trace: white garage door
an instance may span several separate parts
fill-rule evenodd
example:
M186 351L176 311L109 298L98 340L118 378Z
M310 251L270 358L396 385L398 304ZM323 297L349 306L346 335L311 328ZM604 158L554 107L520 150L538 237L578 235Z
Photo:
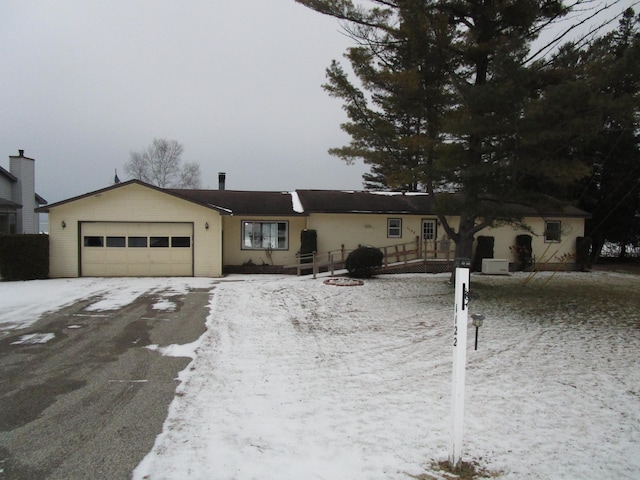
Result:
M140 223L82 222L80 231L81 269L81 276L193 276L193 223Z

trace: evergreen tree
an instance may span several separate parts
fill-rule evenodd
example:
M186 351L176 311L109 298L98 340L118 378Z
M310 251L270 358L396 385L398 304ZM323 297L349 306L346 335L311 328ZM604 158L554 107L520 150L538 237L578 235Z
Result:
M548 201L549 195L537 187L546 184L561 190L565 184L588 174L583 157L575 154L583 135L594 130L592 105L580 82L565 85L565 66L528 61L530 46L544 28L569 11L560 1L434 0L369 0L367 8L348 0L296 0L312 9L345 21L345 27L357 44L346 55L361 86L355 86L337 61L328 70L328 83L325 87L331 95L342 100L349 119L342 127L351 137L350 145L330 150L348 162L361 158L373 167L369 180L381 188L423 189L432 194L444 190L461 194L437 196L434 207L448 236L456 242L456 256L470 258L474 235L482 229L497 222L518 220L518 214L512 207L515 202L538 206ZM459 214L461 221L456 231L444 214ZM550 142L556 146L555 150L548 149Z
M640 245L640 131L639 126L640 110L640 35L638 28L640 21L632 9L627 9L620 21L618 29L600 38L583 52L588 61L587 77L591 83L594 95L599 99L602 110L600 129L597 135L584 149L591 158L591 174L577 189L579 206L592 213L592 217L587 224L587 235L593 238L592 258L596 260L605 242L618 243L623 254L627 244Z

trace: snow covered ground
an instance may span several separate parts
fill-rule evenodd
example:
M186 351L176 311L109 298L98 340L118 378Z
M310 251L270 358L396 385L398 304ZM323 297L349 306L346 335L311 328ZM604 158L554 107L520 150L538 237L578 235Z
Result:
M121 304L145 289L160 292L212 285L212 297L206 332L188 351L196 353L192 364L180 374L181 383L154 448L134 471L134 479L425 479L445 479L435 462L447 460L450 422L453 315L453 288L447 284L448 275L390 275L367 281L357 287L327 286L322 279L270 276L233 276L217 281L193 279L80 279L67 281L67 302L91 294L107 295L94 309ZM587 274L539 274L528 282L525 273L502 278L472 275L470 312L486 314L477 352L473 350L474 328L469 329L467 380L463 459L473 461L503 479L637 479L640 471L640 303L640 277L602 272ZM28 285L32 296L56 303L50 294L35 295L46 282L0 283L0 312L7 312L6 287L15 288L12 297L21 297L20 288ZM13 325L20 323L19 315L38 316L38 307L14 304ZM154 346L161 353L176 354L176 347Z

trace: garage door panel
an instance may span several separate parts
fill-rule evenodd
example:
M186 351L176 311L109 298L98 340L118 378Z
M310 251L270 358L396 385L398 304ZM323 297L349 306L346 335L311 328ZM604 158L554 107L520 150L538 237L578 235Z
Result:
M131 248L127 253L127 264L149 264L149 255L147 251L139 251L143 249L136 249L133 252Z
M125 223L92 222L81 224L81 244L82 276L193 276L193 223Z
M107 248L105 254L105 259L106 263L111 264L127 264L127 253L124 249L120 249L114 250Z
M191 249L178 249L173 248L170 253L171 257L171 263L187 264L191 263L192 254L191 253Z

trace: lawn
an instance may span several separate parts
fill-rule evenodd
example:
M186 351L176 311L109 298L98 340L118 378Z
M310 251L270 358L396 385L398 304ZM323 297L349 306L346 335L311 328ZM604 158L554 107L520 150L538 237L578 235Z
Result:
M183 381L154 448L134 473L134 478L255 479L438 479L451 478L437 466L448 457L451 393L453 294L447 275L389 275L366 281L358 287L331 286L318 279L273 276L228 278L213 289L210 316L195 359L181 377ZM492 475L506 479L635 479L640 468L640 305L638 276L600 272L526 275L502 277L472 275L470 312L486 315L477 351L473 350L474 330L469 328L467 383L463 459Z

